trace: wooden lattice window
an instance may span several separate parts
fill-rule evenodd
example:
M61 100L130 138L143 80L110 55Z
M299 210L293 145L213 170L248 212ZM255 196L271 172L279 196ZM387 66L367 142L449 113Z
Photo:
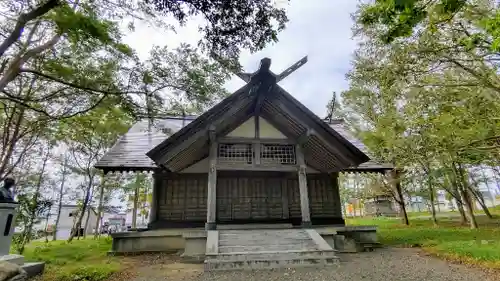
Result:
M218 151L218 162L224 164L252 164L254 156L253 148L251 144L219 144Z
M261 144L261 149L260 153L261 163L264 165L296 165L296 154L294 145L284 144Z

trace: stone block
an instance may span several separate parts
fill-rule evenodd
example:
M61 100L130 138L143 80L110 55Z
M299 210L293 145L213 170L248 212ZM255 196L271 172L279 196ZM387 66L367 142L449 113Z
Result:
M0 235L0 255L8 255L9 253L12 237L14 233L16 213L16 209L19 203L0 203L0 228L2 232L2 235Z
M24 264L24 256L15 254L10 254L8 255L0 256L0 261L4 261L12 263L20 266Z
M4 261L0 261L0 281L17 280L26 280L28 276L25 270L20 266L16 264Z
M29 262L31 263L26 263L23 265L22 266L23 270L27 273L29 279L30 278L41 274L44 272L45 264L44 262Z
M335 235L333 234L331 235L321 235L322 237L325 241L332 249L336 250L335 245L335 237L334 239Z
M195 257L204 256L206 252L207 242L207 238L205 237L200 237L196 238L189 238L185 239L185 244L184 248L183 257Z
M218 252L219 236L219 232L214 230L210 231L207 231L206 248L206 254L208 255L213 254L217 254Z

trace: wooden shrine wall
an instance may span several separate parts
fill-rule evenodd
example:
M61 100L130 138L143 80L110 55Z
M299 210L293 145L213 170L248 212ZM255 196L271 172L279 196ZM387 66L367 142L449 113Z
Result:
M162 174L162 181L157 191L158 197L158 219L170 221L206 221L207 207L207 191L208 183L207 174L172 174Z
M297 177L295 173L262 172L251 172L219 171L217 177L217 223L226 223L267 222L290 221L300 224L301 220L300 198ZM164 174L158 190L158 219L168 221L206 221L207 174ZM331 218L341 218L340 202L336 180L325 174L307 174L311 217L313 222Z

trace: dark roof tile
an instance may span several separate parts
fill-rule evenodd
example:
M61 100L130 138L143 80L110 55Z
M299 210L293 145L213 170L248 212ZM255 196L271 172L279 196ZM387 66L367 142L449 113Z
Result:
M331 127L340 134L346 139L371 158L372 158L367 147L366 147L364 143L352 135L350 131L346 127L342 120L337 120L330 123ZM372 159L371 160L360 165L354 168L353 170L385 170L392 169L392 165L387 163L382 163Z
M132 126L126 134L119 139L116 143L98 162L95 167L107 170L151 170L157 167L155 163L145 154L162 142L168 137L188 124L196 118L196 116L187 116L185 117L167 117L160 119L156 119L151 129L151 136L148 132L149 123L147 119L143 119ZM369 155L367 147L358 139L352 135L341 121L335 121L330 124L331 127L365 154ZM370 160L352 169L355 170L386 170L393 167L389 164L380 163L374 160Z
M149 123L147 119L140 120L130 128L128 132L120 138L110 150L99 160L95 166L97 168L116 170L126 169L137 170L148 170L156 168L154 162L145 154L150 150L159 144L172 134L176 132L195 119L191 117L181 118L171 117L167 117L163 119L156 119L151 129L151 134L149 134Z

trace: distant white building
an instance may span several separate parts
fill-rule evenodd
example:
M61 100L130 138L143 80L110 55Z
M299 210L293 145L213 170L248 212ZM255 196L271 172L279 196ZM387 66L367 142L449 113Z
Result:
M61 210L59 223L57 229L57 239L61 239L63 240L69 238L72 229L76 222L79 208L77 205L62 205ZM82 220L82 227L79 233L92 234L95 228L96 223L97 219L97 214L92 207L87 209ZM57 217L57 210L52 213L49 219L48 227L47 231L51 232L55 225Z

